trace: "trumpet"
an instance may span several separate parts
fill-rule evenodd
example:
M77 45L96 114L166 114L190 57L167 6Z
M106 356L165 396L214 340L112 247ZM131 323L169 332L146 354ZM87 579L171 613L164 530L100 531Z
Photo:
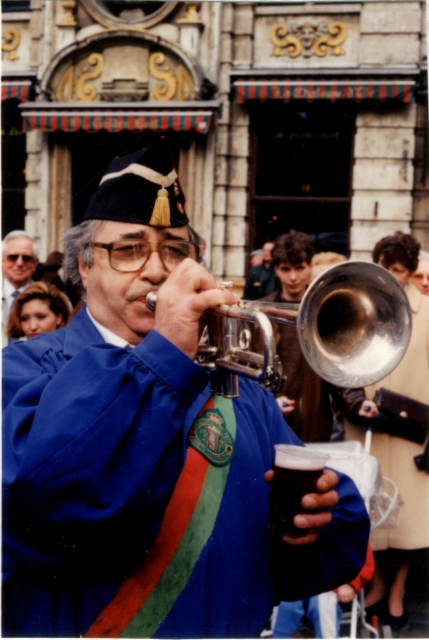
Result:
M337 386L351 388L369 385L383 378L395 368L405 354L410 339L412 322L411 311L404 289L389 271L375 264L358 261L349 261L328 269L311 282L300 304L240 300L235 306L221 305L207 311L207 319L199 344L196 362L211 374L211 389L213 393L231 398L239 396L239 377L253 379L275 392L282 382L281 363L277 355L272 322L295 326L301 351L311 368L323 379ZM247 326L249 322L260 330L262 341L262 353L252 352ZM146 305L153 311L156 307L156 291L147 294ZM231 288L233 283L223 282L220 287Z

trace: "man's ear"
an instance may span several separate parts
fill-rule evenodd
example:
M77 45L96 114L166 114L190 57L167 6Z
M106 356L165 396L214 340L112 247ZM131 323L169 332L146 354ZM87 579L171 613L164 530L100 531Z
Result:
M79 272L82 280L82 284L85 290L87 289L88 269L88 268L83 259L80 255L78 258L78 262Z

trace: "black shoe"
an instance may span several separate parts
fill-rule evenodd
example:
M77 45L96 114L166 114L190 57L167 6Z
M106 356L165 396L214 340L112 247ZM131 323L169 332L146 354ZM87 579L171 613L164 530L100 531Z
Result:
M377 602L372 605L365 607L366 618L370 623L373 616L377 616L378 618L383 619L388 615L387 602L387 596L385 596Z
M399 616L394 616L389 613L387 621L387 624L391 627L392 631L397 631L406 630L409 626L409 621L407 611L406 613L405 609L403 615Z

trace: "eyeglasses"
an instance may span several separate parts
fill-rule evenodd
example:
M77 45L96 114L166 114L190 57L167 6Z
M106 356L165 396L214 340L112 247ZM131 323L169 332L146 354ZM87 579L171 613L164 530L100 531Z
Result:
M36 259L34 258L36 257L25 254L10 254L6 256L7 260L11 262L15 262L20 258L21 258L23 262L28 263L32 262Z
M148 261L152 252L157 251L164 267L167 271L171 271L174 267L186 258L197 259L197 248L195 244L187 241L165 240L159 242L133 241L119 241L106 244L105 243L91 242L92 246L99 247L107 250L109 254L109 258L110 266L114 269L121 272L135 272L142 268Z

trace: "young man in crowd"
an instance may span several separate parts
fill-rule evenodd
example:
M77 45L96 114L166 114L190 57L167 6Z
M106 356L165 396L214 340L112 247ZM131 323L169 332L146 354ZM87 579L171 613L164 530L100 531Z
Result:
M294 326L280 325L274 324L277 349L282 365L285 378L277 394L277 402L289 425L304 442L329 441L332 430L333 419L328 385L310 368L301 351ZM273 252L273 262L278 284L277 291L266 299L275 302L283 302L300 303L312 278L312 259L315 253L313 240L303 232L294 232L280 236L275 240Z

